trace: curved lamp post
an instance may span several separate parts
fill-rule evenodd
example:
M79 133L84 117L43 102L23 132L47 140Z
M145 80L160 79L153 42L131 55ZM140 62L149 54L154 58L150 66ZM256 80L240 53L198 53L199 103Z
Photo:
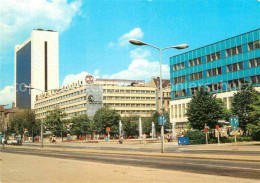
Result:
M162 67L161 52L164 50L173 48L176 49L184 49L189 47L189 45L187 44L182 44L174 46L163 48L159 48L155 46L148 44L139 40L132 39L128 41L130 42L130 43L137 46L144 46L144 45L152 47L158 50L160 54L160 98L161 108L162 114L161 114L163 117L163 101L162 82ZM162 125L161 128L161 153L164 153L164 125Z

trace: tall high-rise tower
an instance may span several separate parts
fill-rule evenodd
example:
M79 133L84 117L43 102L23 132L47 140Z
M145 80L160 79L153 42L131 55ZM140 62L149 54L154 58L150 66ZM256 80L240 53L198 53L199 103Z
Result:
M30 38L20 45L15 45L15 54L14 58L15 66L14 70L15 96L15 102L17 107L22 108L34 108L34 102L36 99L36 95L44 91L57 88L59 87L59 53L58 36L58 32L50 30L45 31L41 29L32 30ZM33 90L28 90L23 86L28 85L36 89Z

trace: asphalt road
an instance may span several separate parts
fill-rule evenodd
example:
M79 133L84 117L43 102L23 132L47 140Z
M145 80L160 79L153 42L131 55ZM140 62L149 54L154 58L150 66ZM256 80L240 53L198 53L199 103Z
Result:
M186 172L215 175L235 177L254 179L260 179L260 162L235 161L215 160L196 159L188 158L161 157L138 155L126 154L110 154L103 152L98 153L80 152L63 152L52 150L51 151L45 150L41 150L22 148L7 148L0 150L3 152L10 153L14 153L22 155L33 155L38 156L58 158L67 159L73 159L83 161L98 162L102 163L124 165L155 168L159 169L174 170Z
M228 155L245 155L256 156L260 156L260 151L243 151L215 150L189 150L185 148L189 146L178 146L174 145L176 146L165 147L165 152L168 153L177 153L196 154L209 154ZM159 152L162 150L159 148L132 148L122 147L124 148L113 147L95 146L97 147L86 146L82 146L72 145L74 146L66 145L58 145L60 144L50 145L47 144L43 146L45 147L56 148L68 148L79 149L98 150L102 150L107 151L105 150L116 151L125 151L129 152L133 151L142 152ZM24 143L23 146L33 147L37 146L38 147L41 145L39 144Z

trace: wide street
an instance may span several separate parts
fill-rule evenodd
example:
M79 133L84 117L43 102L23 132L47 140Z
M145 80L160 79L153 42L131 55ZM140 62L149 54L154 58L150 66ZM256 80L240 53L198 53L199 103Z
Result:
M154 176L153 171L165 171L174 173L179 172L186 173L188 177L185 176L185 181L193 181L201 182L201 179L193 179L194 175L200 175L201 178L206 177L211 177L210 181L205 182L227 182L223 180L248 182L260 181L260 158L259 144L255 143L241 143L238 150L234 150L232 144L187 146L178 146L171 143L166 144L167 153L162 154L158 152L160 144L123 144L125 145L102 143L95 144L77 143L60 143L56 144L46 144L42 150L38 144L26 144L22 147L8 146L1 150L2 158L1 164L2 170L2 181L4 175L8 175L16 170L4 169L5 166L9 167L10 159L13 156L17 156L18 159L27 157L28 164L33 157L38 161L42 161L47 158L57 161L65 160L72 161L65 166L72 166L71 163L76 160L86 164L95 163L100 166L104 166L109 168L125 166L134 168L139 167L138 176L131 177L139 179L146 183L149 179L144 179L142 172L146 172L145 169L152 169L150 176ZM30 165L33 169L22 169L22 171L37 171L37 166ZM115 182L117 171L111 176L115 179L108 179L112 182ZM96 181L104 182L106 180L96 176ZM161 177L160 182L166 182L168 177ZM12 168L21 170L21 164ZM177 178L183 179L182 174L178 174ZM119 179L118 182L129 182L125 181ZM100 167L95 170L100 172ZM85 169L80 170L83 174ZM22 167L28 165L26 163ZM34 177L34 173L30 176Z

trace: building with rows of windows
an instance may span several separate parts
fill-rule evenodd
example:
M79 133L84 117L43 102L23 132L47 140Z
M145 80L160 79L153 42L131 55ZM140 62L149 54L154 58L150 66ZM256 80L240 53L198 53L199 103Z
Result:
M172 100L170 103L170 121L176 123L176 128L180 130L186 127L187 123L187 119L185 115L187 104L191 99L192 95L195 93L199 86L206 86L211 93L215 93L217 97L223 99L228 109L230 108L233 94L238 90L242 83L247 82L252 83L258 91L260 88L260 29L249 32L202 47L196 49L182 54L171 57L170 60L171 92Z
M157 99L156 87L146 86L144 81L136 80L129 80L107 79L95 79L93 85L101 85L102 95L103 101L102 102L103 106L108 105L111 109L115 109L121 116L125 116L136 115L143 117L147 117L156 111L157 107ZM87 114L87 101L88 103L87 85L83 81L79 81L70 85L61 87L59 91L51 91L45 92L41 94L36 97L35 105L35 109L36 117L39 119L45 118L49 111L56 107L59 107L64 110L67 115L67 118L83 114Z

